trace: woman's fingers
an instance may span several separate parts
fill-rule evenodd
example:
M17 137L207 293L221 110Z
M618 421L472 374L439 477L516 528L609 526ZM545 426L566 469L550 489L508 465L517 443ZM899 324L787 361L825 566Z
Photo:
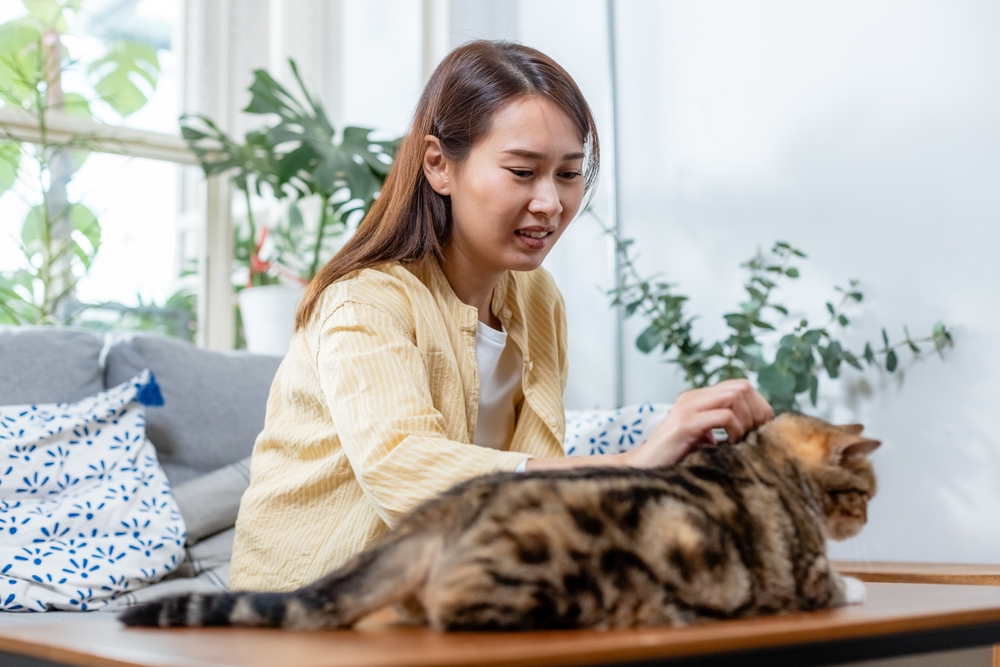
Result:
M696 412L688 416L685 425L685 430L692 436L700 436L706 433L710 434L712 429L720 428L726 430L731 442L736 442L741 435L738 416L730 409L724 407L715 409Z
M710 387L685 392L679 397L677 406L689 417L701 413L711 413L717 410L728 410L732 412L733 417L726 420L726 424L717 424L710 427L726 429L730 442L739 441L748 431L765 423L773 418L773 410L764 398L752 386L747 380L729 380Z
M765 398L758 391L754 391L750 397L750 401L754 416L754 421L755 425L761 425L773 419L775 417L773 408Z
M747 380L730 380L710 387L688 391L680 395L672 410L644 444L629 453L630 465L642 467L673 464L685 457L689 452L700 446L714 441L710 431L719 428L725 430L731 442L735 443L742 439L747 432L773 418L773 409Z

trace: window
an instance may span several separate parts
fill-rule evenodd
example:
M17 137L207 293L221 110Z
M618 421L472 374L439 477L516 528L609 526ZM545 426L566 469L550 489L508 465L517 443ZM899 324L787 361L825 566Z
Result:
M58 322L97 328L144 328L191 338L195 327L196 266L203 216L191 213L189 190L196 189L201 177L189 152L177 135L181 85L177 40L183 3L179 0L157 0L5 3L0 7L0 323Z

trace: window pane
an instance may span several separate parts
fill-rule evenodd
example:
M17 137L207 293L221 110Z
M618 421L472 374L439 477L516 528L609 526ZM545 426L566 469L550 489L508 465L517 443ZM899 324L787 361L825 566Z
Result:
M74 325L100 329L137 329L152 330L193 340L196 326L197 257L202 215L181 213L178 192L182 179L197 186L202 179L200 170L165 162L105 154L91 154L66 187L66 201L84 206L96 219L100 229L100 244L89 270L84 272L81 262L75 261L73 270L77 278L76 297L58 319ZM0 271L9 277L15 270L29 267L21 246L24 224L33 206L41 201L40 192L31 188L32 160L22 159L21 181L0 199Z

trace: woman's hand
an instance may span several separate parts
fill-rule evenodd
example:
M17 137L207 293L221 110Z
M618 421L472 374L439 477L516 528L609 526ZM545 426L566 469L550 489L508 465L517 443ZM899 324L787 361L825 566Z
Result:
M710 387L692 390L682 393L669 413L645 442L637 448L621 455L623 464L633 467L654 467L676 464L692 451L702 446L716 444L711 429L721 428L726 431L730 442L737 443L748 431L773 419L774 413L769 403L752 386L747 380L729 380Z

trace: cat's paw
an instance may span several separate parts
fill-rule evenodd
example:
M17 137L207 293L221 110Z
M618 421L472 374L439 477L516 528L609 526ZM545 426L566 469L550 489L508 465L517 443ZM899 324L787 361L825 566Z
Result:
M845 604L862 604L866 601L867 591L865 584L860 580L856 578L847 576L841 576L841 580L844 586L845 600Z

